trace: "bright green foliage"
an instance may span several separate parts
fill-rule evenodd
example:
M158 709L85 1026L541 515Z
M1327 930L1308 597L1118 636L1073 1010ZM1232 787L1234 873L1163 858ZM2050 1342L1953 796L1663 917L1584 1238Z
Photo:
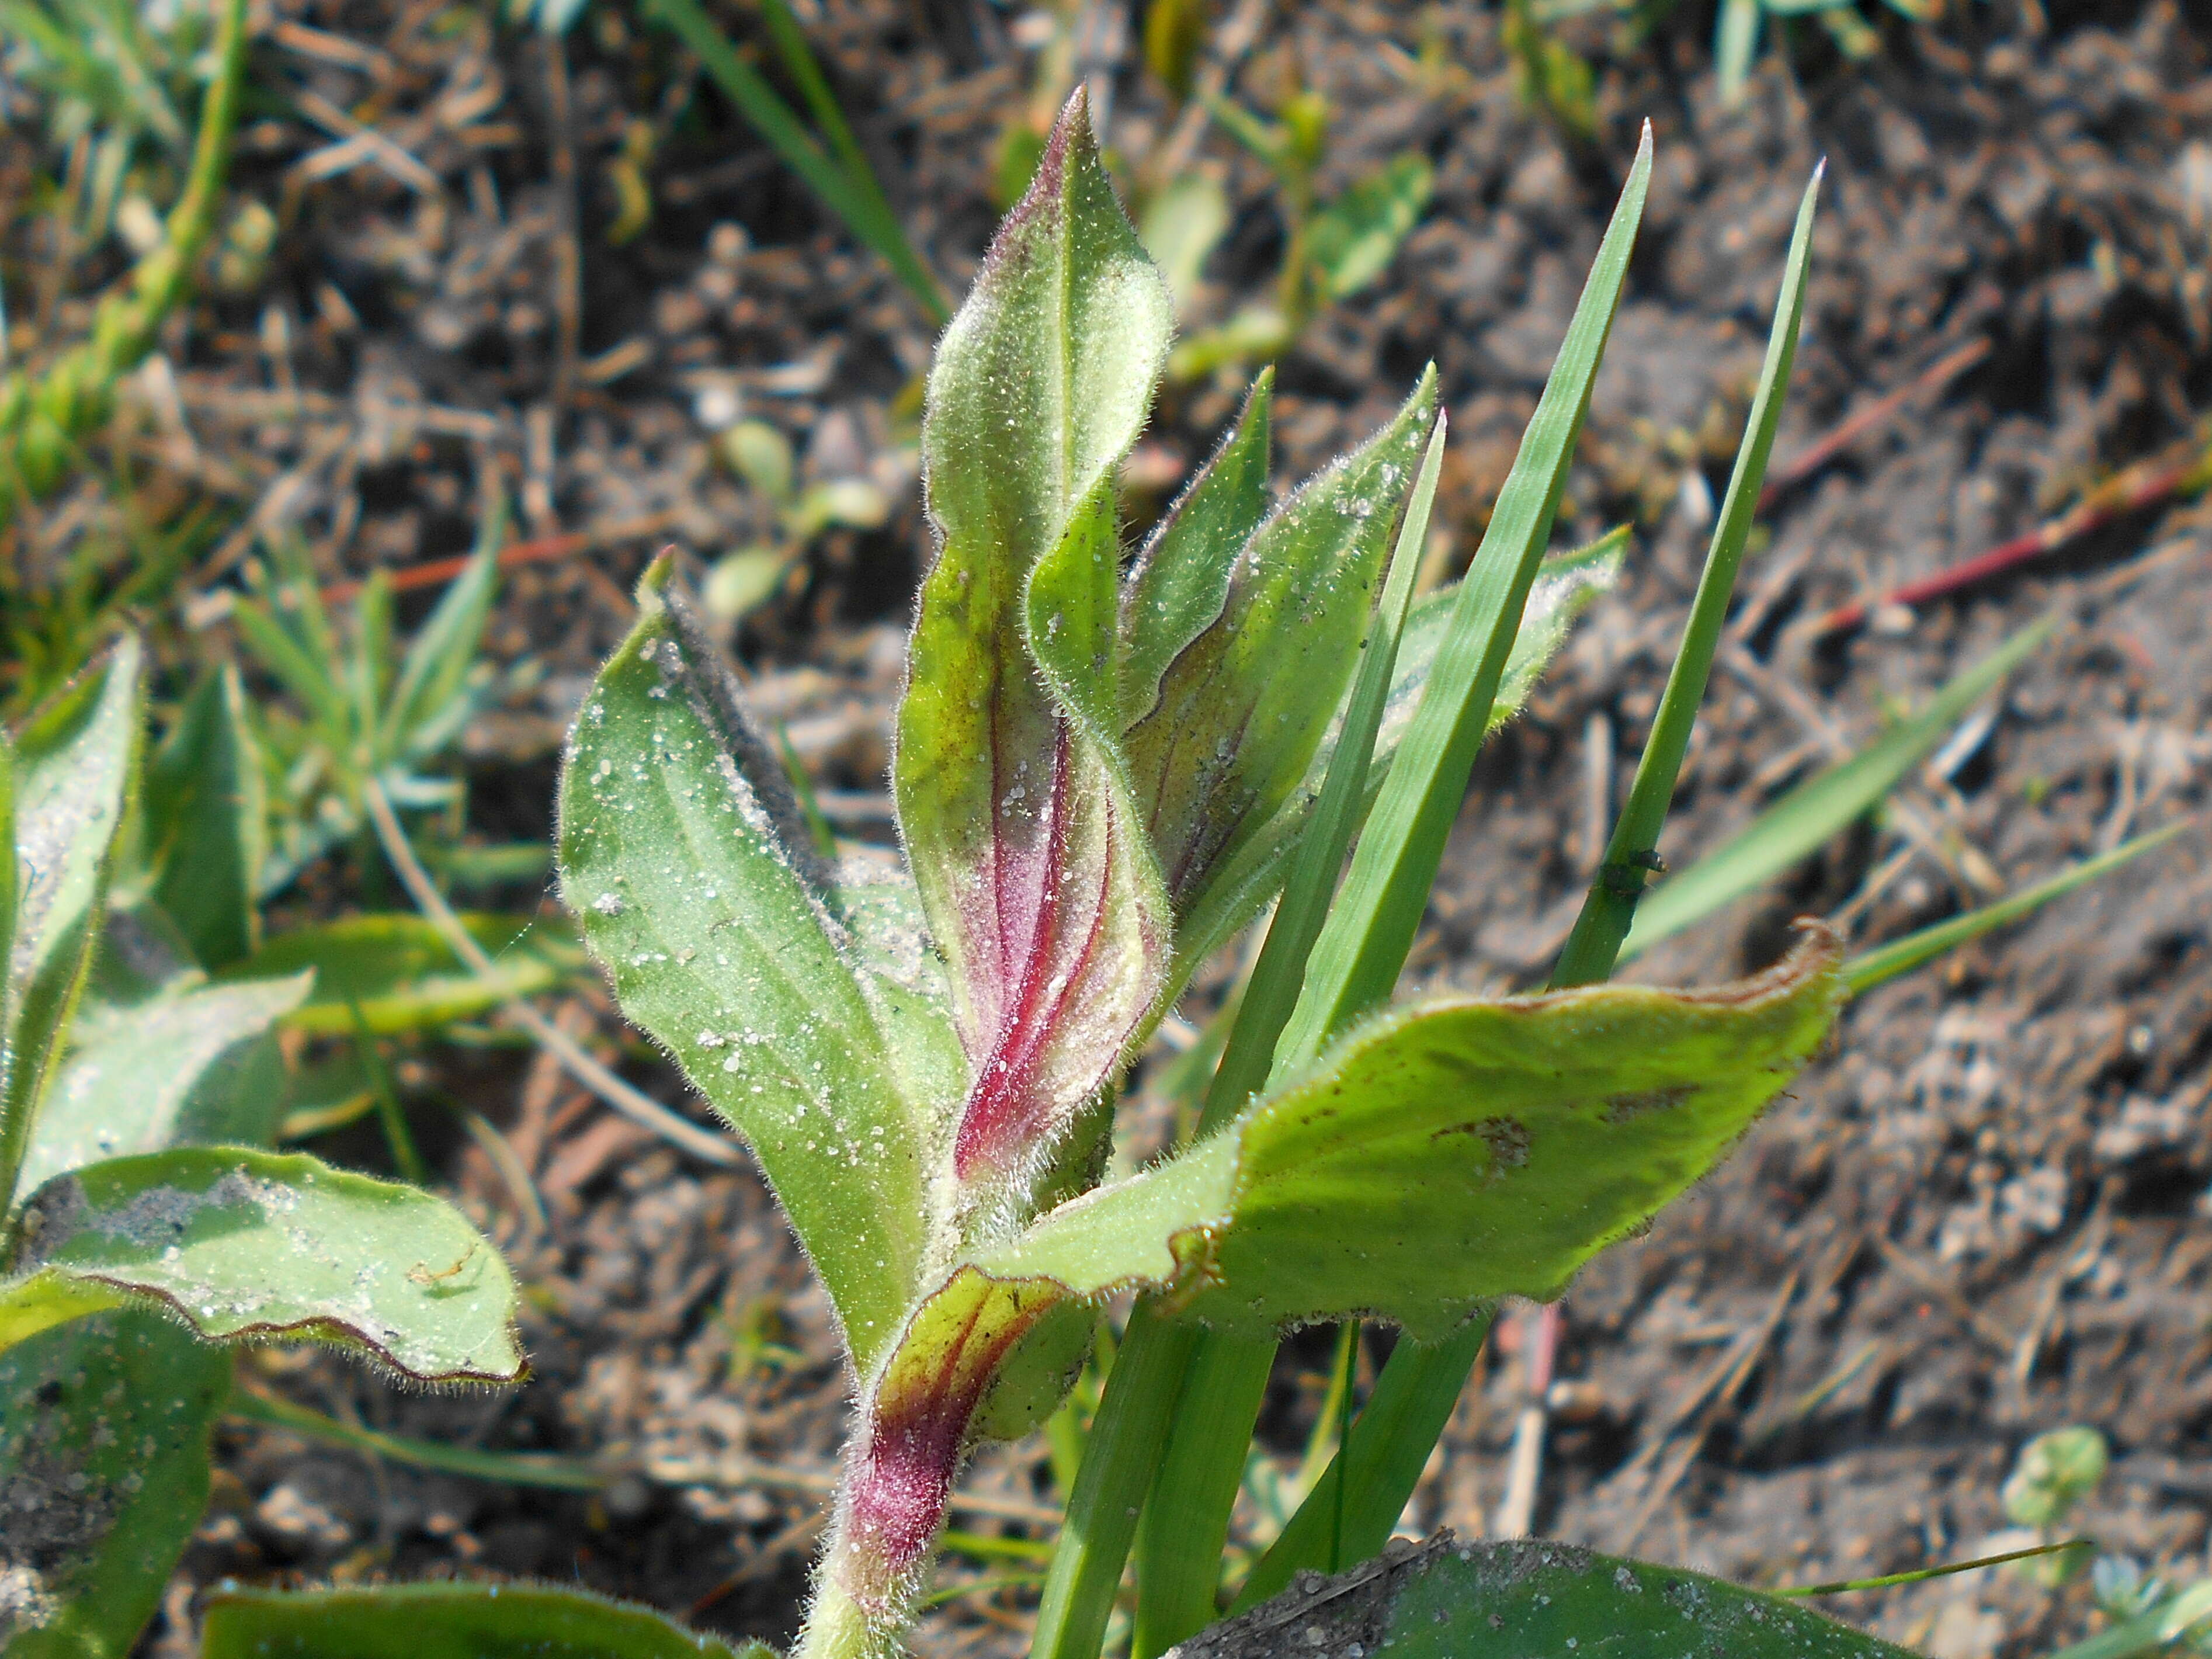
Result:
M1371 285L1382 274L1425 210L1433 190L1434 168L1424 153L1408 150L1391 158L1375 172L1360 179L1316 216L1309 230L1308 252L1320 298L1331 301L1346 299Z
M7 1069L0 1103L0 1221L12 1194L41 1098L59 1066L66 1026L83 984L100 931L112 847L137 752L140 720L138 644L128 636L17 733L13 748L13 827L17 882L5 1001Z
M2109 1465L2109 1450L2103 1434L2093 1426L2077 1425L2039 1435L2024 1446L2001 1494L2007 1516L2017 1525L2041 1528L2060 1525L2075 1507L2102 1482Z
M215 972L247 956L258 941L259 919L255 902L267 853L267 806L264 763L246 710L242 682L234 666L227 664L204 680L185 703L175 726L146 765L143 794L147 846L143 857L155 872L149 894L181 932L199 966Z
M749 1641L734 1649L714 1637L688 1632L657 1613L580 1591L532 1583L453 1583L366 1589L337 1589L297 1593L235 1589L214 1595L207 1607L203 1659L774 1659L765 1646Z
M218 981L265 980L315 970L314 992L284 1020L289 1028L325 1036L352 1035L356 1009L368 1032L380 1036L430 1030L484 1015L512 999L535 995L557 987L577 970L582 959L573 930L562 921L523 915L468 914L459 918L471 936L492 957L497 972L489 976L469 973L434 926L420 917L399 913L378 913L306 926L283 933L222 976Z
M514 1382L526 1370L514 1332L514 1287L503 1260L453 1208L418 1190L334 1170L313 1158L230 1147L191 1146L94 1164L51 1181L26 1200L9 1247L9 1270L108 1288L118 1300L159 1300L209 1341L287 1337L335 1343L421 1381Z
M477 654L497 580L497 558L506 525L504 504L495 501L482 521L469 562L395 663L392 592L385 572L376 572L356 596L350 638L342 640L327 611L304 547L289 542L273 550L274 574L262 576L267 600L240 599L233 618L246 649L296 702L304 720L282 708L265 714L260 734L276 817L270 854L256 878L256 897L264 898L289 884L306 865L348 838L365 836L364 790L374 781L403 809L453 808L460 799L460 784L428 769L500 688L497 675Z
M915 1097L894 1080L887 1024L926 1016L915 994L886 976L862 975L794 802L777 795L781 765L746 719L711 648L649 585L639 626L603 671L574 730L562 790L562 889L594 954L609 967L626 1012L667 1048L721 1114L748 1139L830 1294L857 1361L867 1366L896 1330L921 1273L928 1205L924 1140L966 1081L956 1073Z
M210 1431L231 1384L229 1356L198 1343L170 1320L134 1309L98 1312L10 1342L6 1290L0 1289L0 1644L12 1659L124 1659L157 1605L173 1565L207 1501Z
M26 1193L57 1176L102 1159L191 1144L267 1144L274 1136L283 1085L271 1028L307 998L312 976L302 975L167 991L133 1004L88 1006L72 1032L71 1049L33 1134L21 1179Z
M167 217L161 241L138 260L127 280L101 299L88 340L63 354L35 377L19 371L0 375L0 528L11 520L21 492L40 499L60 484L75 462L79 443L104 423L112 408L116 382L149 351L162 324L187 293L194 264L214 228L245 70L246 0L222 0L213 50L216 72L202 106L184 191ZM29 0L11 0L3 15L14 30L30 29L89 77L133 71L131 53L102 52L100 27L79 40L76 21L54 18ZM121 95L149 113L160 108L143 76ZM121 37L134 33L128 16L109 13L104 20Z

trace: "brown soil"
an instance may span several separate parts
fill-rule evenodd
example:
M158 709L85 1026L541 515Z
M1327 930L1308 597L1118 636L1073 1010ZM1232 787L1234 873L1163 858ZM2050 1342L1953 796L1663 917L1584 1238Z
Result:
M1282 365L1281 467L1299 474L1370 429L1433 355L1456 434L1443 507L1463 562L1511 457L1632 148L1647 115L1658 136L1658 173L1632 282L1571 493L1571 529L1642 526L1621 589L1601 603L1535 701L1482 762L1411 977L1521 987L1538 978L1563 935L1594 848L1594 787L1617 800L1656 702L1702 547L1701 510L1723 483L1799 189L1829 159L1806 343L1778 454L1785 459L1926 366L1978 340L1974 365L1790 491L1746 572L1744 597L1662 849L1676 866L1994 645L2055 608L2064 629L1944 776L1916 777L1891 819L1793 871L1776 889L1637 964L1638 975L1707 982L1771 959L1793 914L1847 908L1853 938L1878 940L2038 878L2201 804L2212 637L2203 514L2147 512L2026 574L1816 643L1801 624L1832 605L1923 575L2027 526L2190 428L2212 378L2212 36L2174 4L1964 6L1932 27L1887 24L1881 58L1856 68L1822 56L1809 32L1794 77L1770 60L1733 113L1716 106L1709 12L1606 60L1597 143L1565 142L1517 96L1492 9L1451 4L1285 7L1237 72L1256 98L1294 61L1336 101L1332 186L1408 144L1435 159L1437 199L1388 277L1323 318ZM544 834L552 753L596 660L625 624L625 587L650 541L710 558L769 529L764 510L712 459L708 422L732 399L790 433L817 477L867 474L898 501L882 531L831 532L739 641L760 694L854 832L880 838L884 725L897 675L897 628L926 544L908 468L900 392L931 338L905 296L623 8L588 9L569 43L566 94L572 199L553 118L562 91L538 39L388 0L278 0L256 47L269 86L366 114L420 172L380 151L330 172L340 134L273 105L244 137L237 186L267 200L286 232L267 270L173 342L184 420L150 441L165 465L300 529L335 578L466 546L481 473L496 469L534 535L584 529L594 550L518 571L494 634L502 657L535 656L545 677L471 737L476 821L491 834ZM1536 1521L1540 1532L1761 1582L1822 1580L1910 1568L1970 1553L2002 1523L1996 1493L2018 1443L2048 1426L2096 1423L2112 1438L2117 1468L2081 1525L2111 1547L2201 1571L2212 1498L2209 876L2199 834L1937 968L1877 993L1732 1162L1568 1297ZM222 1479L153 1650L188 1653L196 1589L222 1577L416 1576L495 1570L564 1580L650 1601L708 1629L787 1637L842 1428L828 1320L759 1183L651 1143L511 1050L428 1049L411 1075L481 1106L523 1155L550 1218L538 1231L458 1136L441 1165L531 1285L529 1386L500 1395L413 1397L320 1356L258 1357L258 1383L373 1427L628 1463L639 1471L592 1498L429 1475L243 1424L225 1427ZM983 186L1004 112L1027 84L1006 15L981 5L826 0L812 21L896 202L957 289L994 218ZM1845 1609L1950 1659L2027 1653L2086 1628L2083 1596L1986 1573L1866 1596ZM1521 1370L1486 1359L1407 1522L1480 1533L1500 1501ZM1209 137L1245 211L1209 271L1212 316L1261 290L1280 240L1256 165ZM1042 1536L1050 1479L1039 1444L983 1459L969 1483L975 1531ZM952 1601L916 1638L917 1651L1019 1652L1018 1589ZM1232 387L1170 394L1147 443L1148 475L1201 456L1231 407ZM611 167L636 120L663 128L649 170L655 216L619 248L604 234L618 204ZM1302 1443L1326 1353L1293 1343L1264 1426L1287 1457ZM1125 60L1113 143L1140 155L1161 124L1156 94ZM580 994L562 1015L610 1042L619 1031L605 998ZM574 349L565 349L562 270L582 260ZM634 1043L634 1076L681 1099L682 1085ZM330 1156L378 1165L374 1139L338 1137Z

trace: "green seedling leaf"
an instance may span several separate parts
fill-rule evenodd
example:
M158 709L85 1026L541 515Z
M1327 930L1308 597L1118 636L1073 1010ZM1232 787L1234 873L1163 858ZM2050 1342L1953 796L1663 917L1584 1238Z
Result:
M200 965L212 972L250 955L258 940L258 883L268 854L266 787L263 757L246 713L242 682L234 665L226 664L203 681L185 705L177 724L146 765L144 811L149 862L156 871L150 896L176 924Z
M1120 545L1114 518L1115 472L1144 422L1170 329L1168 300L1100 166L1079 92L1060 117L1028 195L1002 224L969 299L939 344L921 443L939 554L922 586L898 723L894 784L901 826L933 939L948 964L956 1017L975 1076L956 1132L955 1170L968 1190L1007 1194L1015 1207L1076 1114L1117 1070L1154 1004L1169 956L1170 918L1122 769L1114 657Z
M2001 1497L2007 1516L2018 1526L2046 1528L2061 1525L2074 1508L2100 1485L2109 1468L2109 1449L2102 1433L2093 1426L2075 1425L2037 1436L2022 1448L2014 1468L2002 1487Z
M87 1007L76 1024L73 1047L35 1128L21 1176L27 1190L82 1166L118 1156L156 1152L187 1143L266 1145L274 1136L283 1092L281 1064L271 1034L274 1023L301 1005L312 981L305 973L288 978L187 989L121 1008Z
M1154 709L1128 732L1129 762L1137 796L1173 902L1183 916L1205 908L1215 872L1229 867L1311 772L1316 754L1343 703L1407 494L1434 420L1434 371L1429 372L1392 423L1364 447L1313 478L1254 532L1229 565L1224 598L1213 620L1168 664Z
M1784 872L1879 804L1972 708L2050 635L2056 620L2048 618L2022 630L1941 690L1921 713L1899 724L1852 757L1794 787L1762 811L1740 835L1655 888L1641 902L1619 954L1626 961Z
M117 1301L160 1302L208 1341L289 1338L331 1343L365 1355L419 1382L517 1382L526 1370L515 1335L516 1289L500 1255L452 1206L422 1191L334 1170L312 1158L230 1147L189 1147L91 1164L46 1183L25 1202L10 1248L9 1272L109 1291Z
M364 727L376 732L379 758L403 763L433 755L453 740L474 711L477 701L471 685L489 684L489 673L478 672L477 659L499 574L497 559L507 521L504 494L496 494L483 520L470 560L412 640L388 699L380 696L368 715ZM381 665L386 647L379 641L375 661Z
M151 1616L205 1505L210 1483L210 1433L230 1385L231 1356L199 1343L173 1322L146 1311L115 1309L43 1331L0 1351L0 1644L12 1659L123 1659Z
M1763 0L1722 0L1716 21L1715 60L1721 106L1731 109L1741 103L1759 46L1765 9Z
M1424 1544L1406 1546L1352 1573L1296 1589L1237 1620L1213 1627L1180 1650L1190 1659L1243 1659L1297 1652L1389 1651L1395 1659L1470 1659L1476 1655L1566 1655L1580 1650L1638 1655L1726 1655L1730 1659L1911 1659L1905 1650L1823 1617L1793 1601L1679 1569L1603 1556L1569 1545L1534 1540L1462 1544L1443 1532Z
M873 977L864 988L854 945L775 753L744 714L732 678L665 587L666 564L648 574L638 627L602 671L573 731L561 786L562 893L611 979L626 1015L664 1046L720 1115L750 1142L829 1291L863 1375L896 1330L921 1272L929 1212L924 1152L950 1103L932 1095L904 1093L890 1031L870 1001L900 1002L896 982ZM965 1073L945 1083L956 1101Z
M1177 101L1188 98L1193 89L1197 63L1206 40L1211 19L1209 0L1153 0L1146 11L1142 41L1146 66Z
M59 1064L66 1027L87 975L102 922L112 849L137 755L141 725L140 647L135 636L126 636L15 737L14 813L17 897L6 992L8 1069L0 1101L0 1212L16 1192L16 1177L45 1093Z
M1242 549L1268 515L1273 369L1268 368L1254 381L1237 422L1149 537L1124 582L1120 617L1121 714L1125 725L1133 725L1158 709L1162 680L1180 655L1221 617L1231 588L1233 562L1223 550Z
M1144 214L1141 228L1142 242L1167 283L1178 318L1187 314L1196 291L1205 264L1227 232L1233 217L1225 187L1208 173L1189 173L1171 180L1155 194Z
M583 960L570 927L557 919L476 914L460 918L471 935L493 958L498 972L489 977L470 973L430 922L413 914L379 913L289 930L219 977L221 984L264 981L313 970L314 992L284 1018L287 1027L320 1036L353 1035L356 1006L371 1034L383 1036L430 1030L484 1015L510 1000L552 990L576 973Z
M756 1641L732 1647L715 1637L687 1632L655 1611L572 1589L527 1583L454 1583L310 1591L233 1590L218 1593L209 1601L202 1649L204 1659L775 1659L771 1650Z
M1418 150L1404 151L1354 184L1333 203L1315 216L1309 228L1308 253L1320 294L1330 301L1346 299L1368 287L1383 273L1425 211L1433 191L1434 170L1427 157Z

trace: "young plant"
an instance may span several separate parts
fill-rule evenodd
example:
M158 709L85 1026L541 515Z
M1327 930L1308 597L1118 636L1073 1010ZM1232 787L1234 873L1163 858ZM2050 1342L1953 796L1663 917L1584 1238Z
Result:
M781 770L661 565L643 588L645 615L582 707L562 783L562 880L623 1003L751 1143L836 1307L859 1395L845 1474L800 1652L816 1659L890 1651L923 1584L951 1481L973 1443L1026 1432L1060 1401L1106 1295L1146 1287L1155 1318L1256 1338L1292 1323L1372 1314L1433 1343L1502 1294L1555 1295L1582 1261L1697 1176L1820 1045L1841 996L1834 944L1820 934L1760 980L1705 994L1600 988L1504 1002L1449 999L1364 1015L1389 988L1361 980L1287 1036L1265 1093L1222 1101L1194 1146L1126 1182L1095 1187L1119 1078L1197 963L1274 895L1317 811L1340 848L1364 801L1369 742L1392 770L1387 692L1430 664L1394 661L1441 445L1428 377L1382 433L1269 511L1266 379L1232 434L1122 577L1115 473L1141 426L1169 345L1168 300L1098 165L1079 94L1057 125L1029 195L1008 218L933 367L922 447L939 553L919 600L893 780L912 881L865 881L817 858ZM1487 693L1443 735L1470 757L1494 711L1536 571L1565 462L1555 453L1535 506L1504 592L1476 580L1432 647L1439 666L1473 648ZM1616 293L1627 248L1618 233L1606 256ZM1579 421L1583 384L1554 448Z
M207 1498L210 1428L229 1390L230 1346L247 1341L313 1340L349 1349L391 1373L427 1383L514 1382L526 1369L514 1334L515 1291L503 1261L459 1212L430 1195L268 1150L281 1095L270 1027L307 996L310 975L210 983L193 951L237 952L251 936L248 853L212 818L210 793L192 788L160 754L140 790L140 647L128 636L0 750L0 936L9 941L0 1066L0 1480L10 1516L0 1531L0 1638L11 1656L125 1652L154 1607ZM229 705L236 682L218 678L213 696L193 700L179 732L191 735ZM113 890L118 864L135 857L156 873L131 896ZM184 859L204 887L161 879ZM142 823L136 855L118 830Z

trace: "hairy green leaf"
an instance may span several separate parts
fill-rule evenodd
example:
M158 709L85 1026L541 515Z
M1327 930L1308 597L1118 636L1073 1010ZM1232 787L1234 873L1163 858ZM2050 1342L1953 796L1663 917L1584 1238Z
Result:
M1434 420L1435 384L1431 369L1394 420L1360 449L1310 480L1241 545L1215 544L1212 556L1227 568L1223 599L1207 626L1176 654L1164 673L1155 708L1131 728L1127 743L1136 793L1171 898L1182 915L1202 909L1216 871L1230 866L1306 777L1346 696L1404 501Z
M749 1141L827 1288L863 1375L895 1331L915 1291L928 1231L926 1151L947 1108L939 1100L903 1093L891 1034L927 1007L900 1008L896 978L876 974L864 988L852 945L776 757L744 715L727 673L665 592L665 567L650 578L638 627L603 669L573 731L561 786L562 892L611 979L626 1015L664 1045L717 1110ZM911 957L916 975L927 971L917 941Z
M1335 751L1341 715L1324 735L1304 782L1216 877L1203 902L1182 920L1178 941L1185 963L1200 962L1261 911L1282 884ZM1589 605L1617 580L1629 533L1624 526L1587 546L1545 561L1533 586L1491 710L1489 731L1518 715L1549 663ZM1403 629L1389 697L1377 733L1366 788L1370 800L1380 788L1401 740L1409 726L1451 621L1461 589L1454 585L1419 601Z
M538 1584L476 1582L293 1592L234 1589L217 1593L209 1602L202 1650L204 1659L774 1659L769 1649L750 1640L734 1649L717 1638L685 1631L657 1612L574 1589Z
M392 1035L428 1030L485 1015L510 1000L550 991L576 973L583 960L570 927L558 918L474 914L462 915L462 925L494 960L496 974L484 977L468 971L431 921L413 914L376 913L288 930L217 978L220 983L243 982L315 971L313 994L284 1020L289 1028L323 1036L352 1035L356 1006L372 1035Z
M143 787L148 861L156 871L150 895L178 927L200 965L212 972L249 955L258 941L259 920L254 900L268 851L266 784L262 755L246 714L243 685L234 665L226 664L203 681L184 706L176 726L149 760Z
M1023 1186L1077 1112L1115 1072L1156 999L1170 940L1164 899L1129 797L1120 755L1115 654L1119 545L1114 515L1114 471L1142 425L1167 345L1168 297L1112 193L1079 93L1061 116L1028 195L1003 223L969 298L940 342L930 380L922 451L939 552L922 586L898 723L894 783L902 830L934 941L948 963L956 1018L975 1075L956 1138L955 1164L963 1181Z
M211 1428L230 1388L231 1358L161 1316L143 1311L118 1309L46 1330L0 1351L0 1644L12 1659L125 1659L153 1612L207 1501Z
M21 1178L27 1190L72 1170L113 1157L155 1152L191 1143L264 1145L273 1139L283 1095L281 1065L270 1034L274 1023L299 1006L308 993L310 975L188 989L124 1007L87 1006L76 1023L72 1048L34 1132Z
M119 1299L161 1302L209 1341L285 1338L325 1341L360 1352L418 1381L504 1382L519 1380L526 1369L515 1337L516 1290L503 1260L455 1208L422 1190L334 1170L312 1158L234 1147L186 1147L88 1165L46 1183L24 1203L8 1269L112 1291Z
M1164 1165L1058 1208L1006 1246L976 1253L964 1273L991 1297L1039 1282L1086 1297L1133 1283L1165 1286L1176 1308L1218 1328L1247 1330L1361 1314L1389 1318L1423 1341L1444 1336L1480 1302L1505 1295L1555 1297L1587 1258L1636 1226L1712 1165L1820 1046L1842 997L1833 938L1817 933L1766 974L1706 993L1611 986L1494 1001L1449 998L1385 1012L1359 1028L1219 1133Z
M1268 516L1273 370L1269 367L1254 382L1237 423L1166 514L1148 539L1124 582L1120 617L1121 713L1125 724L1134 724L1158 708L1162 680L1180 654L1220 617L1231 589L1234 555Z
M141 724L139 680L141 649L135 635L126 636L15 737L15 849L19 888L6 990L6 1077L0 1099L0 1215L16 1190L16 1177L44 1093L60 1062L64 1036L99 937L113 846L135 762Z
M1338 1578L1302 1586L1238 1619L1215 1626L1180 1650L1189 1659L1253 1659L1288 1653L1389 1652L1395 1659L1473 1659L1474 1656L1566 1655L1582 1651L1635 1655L1727 1655L1729 1659L1911 1659L1905 1650L1815 1613L1797 1602L1680 1569L1600 1555L1571 1545L1534 1540L1461 1543L1442 1532L1424 1544L1402 1546L1376 1562Z

